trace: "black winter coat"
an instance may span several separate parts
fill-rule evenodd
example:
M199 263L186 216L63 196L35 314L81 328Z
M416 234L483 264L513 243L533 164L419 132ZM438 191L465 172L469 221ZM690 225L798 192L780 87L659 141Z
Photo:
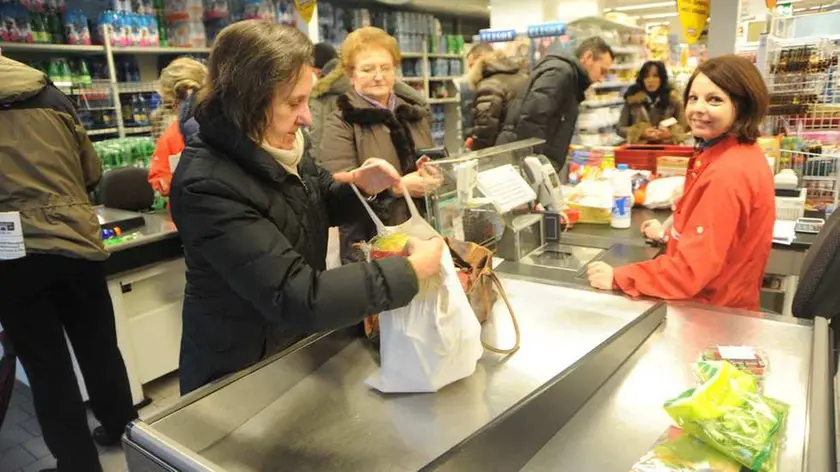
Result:
M200 106L197 117L201 132L191 139L174 174L171 193L173 216L184 244L187 272L180 365L181 394L185 394L213 380L246 367L300 339L303 335L353 325L368 315L408 304L417 293L419 282L407 258L390 258L370 263L358 263L327 271L325 265L328 227L368 218L350 186L335 183L330 173L313 163L307 148L299 168L300 178L287 172L271 156L235 128L221 113L210 105Z
M506 57L487 56L478 60L469 72L470 84L475 91L471 113L473 118L473 127L469 134L475 138L472 149L478 150L494 146L503 126L511 104L517 95L528 81L528 76L522 72L521 67Z
M534 68L524 91L520 92L510 106L504 128L496 143L503 144L534 137L546 140L544 145L537 147L537 151L545 155L558 171L563 167L574 132L579 113L579 105L584 99L584 92L591 84L591 80L577 59L552 52L544 58Z

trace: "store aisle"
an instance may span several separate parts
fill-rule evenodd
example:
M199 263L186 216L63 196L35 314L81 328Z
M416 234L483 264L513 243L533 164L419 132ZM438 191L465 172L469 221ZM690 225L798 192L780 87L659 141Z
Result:
M55 463L43 441L42 434L35 415L30 390L23 384L17 382L10 406L0 432L0 472L37 472L44 468L53 467ZM140 417L147 417L171 405L178 400L179 395L177 374L164 377L146 386L146 392L154 402L140 411ZM100 449L100 460L103 466L104 472L123 472L127 470L125 459L122 450L118 448ZM93 428L97 423L89 412L89 421Z

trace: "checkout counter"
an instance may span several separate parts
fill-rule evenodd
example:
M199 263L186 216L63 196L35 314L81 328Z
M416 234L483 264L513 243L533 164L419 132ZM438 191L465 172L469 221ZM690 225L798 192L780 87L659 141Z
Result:
M602 260L619 265L656 256L656 251L634 236L631 241L606 234L563 233L560 241L546 242L544 237L527 229L507 247L514 218L503 215L490 222L446 217L440 206L458 187L452 182L427 202L430 217L440 230L485 235L487 230L501 232L500 254L514 248L521 252L498 265L496 269L518 318L522 342L520 350L508 357L485 351L474 374L433 394L387 395L371 389L363 381L378 368L378 352L350 329L315 335L251 367L192 392L170 408L129 427L123 443L130 472L197 471L254 472L277 471L397 471L436 470L469 471L628 471L672 423L661 405L696 384L691 365L707 345L752 345L762 347L771 362L765 392L791 405L779 471L835 471L833 383L831 379L829 329L824 319L810 321L689 304L630 299L590 289L583 275L588 262ZM479 160L477 171L517 161L540 142L524 141L461 156L453 164ZM513 336L513 326L503 317L494 325L501 343ZM480 202L472 209L491 215Z
M178 369L182 320L181 316L185 283L185 266L181 242L174 224L167 212L142 214L120 210L96 207L102 229L119 228L123 236L114 244L105 244L111 256L105 261L108 287L114 309L118 344L124 360L134 403L140 405L147 401L143 393L143 385ZM80 382L85 399L84 382Z

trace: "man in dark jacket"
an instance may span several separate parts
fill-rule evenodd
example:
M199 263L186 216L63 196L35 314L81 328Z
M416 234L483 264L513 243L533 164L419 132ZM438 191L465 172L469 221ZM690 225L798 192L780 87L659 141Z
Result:
M471 114L473 118L473 126L470 134L474 139L472 149L477 150L494 146L505 121L509 106L528 81L528 76L522 72L520 65L506 57L500 50L483 55L473 63L468 75L469 85L476 92L473 100Z
M475 87L470 84L469 74L476 62L485 56L493 53L493 49L491 45L487 43L477 43L471 48L466 57L467 61L467 74L457 82L459 88L461 113L462 135L464 140L470 137L474 125L473 108L473 104L476 94Z
M0 180L0 287L0 320L26 372L33 395L36 413L48 448L57 460L59 470L69 472L101 472L97 449L91 437L87 417L65 337L69 339L85 381L93 412L102 425L94 430L93 439L103 445L117 445L127 424L138 416L133 406L125 367L117 344L114 315L102 261L108 257L101 240L98 218L86 195L101 178L101 164L84 129L78 121L72 102L50 83L43 73L11 59L0 57L0 157L3 176Z
M601 81L607 74L611 68L614 55L609 45L601 37L592 37L583 41L576 50L575 57L569 57L562 52L552 51L536 65L524 90L516 97L508 112L504 128L496 143L503 144L533 137L545 139L546 143L536 150L547 157L559 172L565 163L567 152L573 136L579 112L579 105L584 99L584 92L592 83Z

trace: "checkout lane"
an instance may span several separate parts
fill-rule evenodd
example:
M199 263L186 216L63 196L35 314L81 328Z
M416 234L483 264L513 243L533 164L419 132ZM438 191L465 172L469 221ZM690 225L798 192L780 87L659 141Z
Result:
M506 359L488 352L482 358L474 375L430 395L380 395L365 385L365 379L376 371L379 355L364 341L341 331L310 337L297 345L250 368L193 392L168 410L131 426L125 440L129 469L147 471L408 470L627 470L647 451L669 423L661 405L695 384L690 365L708 344L756 345L768 351L771 365L767 392L794 406L783 452L783 470L825 470L801 466L806 457L834 458L828 443L833 396L825 361L829 358L826 323L647 300L634 300L590 289L583 273L588 262L599 259L618 265L649 259L659 251L646 245L637 228L650 215L636 211L632 229L615 231L607 226L579 225L536 252L498 266L497 270L521 322L522 349ZM512 329L502 321L495 327L502 345ZM659 385L650 385L652 377L661 374ZM655 213L664 220L668 213Z

